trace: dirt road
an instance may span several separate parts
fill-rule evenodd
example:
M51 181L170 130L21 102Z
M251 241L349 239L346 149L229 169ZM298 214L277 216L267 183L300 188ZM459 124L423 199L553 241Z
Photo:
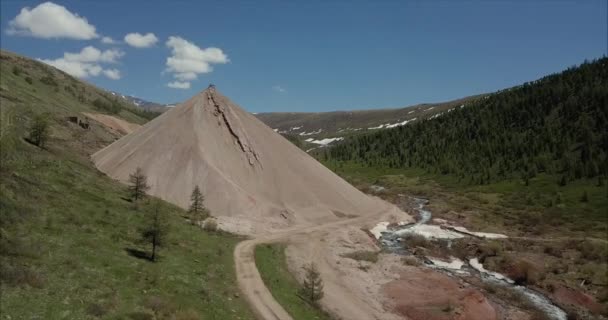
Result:
M376 310L350 292L338 270L334 270L325 260L324 244L321 239L323 234L330 233L347 225L362 225L369 222L374 223L384 216L398 212L403 215L395 206L384 203L385 207L380 211L366 216L342 220L322 225L310 227L294 228L269 235L259 237L239 243L235 249L234 256L236 267L237 279L240 289L256 315L259 319L270 320L284 320L292 318L274 298L264 283L255 264L254 252L255 246L266 243L283 242L298 246L299 249L308 251L311 258L318 267L325 282L325 302L331 305L333 310L339 311L341 317L347 319L374 319L378 318Z

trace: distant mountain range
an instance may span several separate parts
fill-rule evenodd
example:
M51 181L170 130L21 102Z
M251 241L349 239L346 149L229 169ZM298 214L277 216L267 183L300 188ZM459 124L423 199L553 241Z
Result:
M388 129L408 125L426 119L439 117L455 108L463 107L470 103L483 97L483 95L478 95L441 103L429 103L394 109L385 109L325 112L314 113L294 112L259 113L255 116L281 134L294 136L304 142L309 142L310 146L319 145L323 146L341 140L346 137L368 132L373 132L384 129Z
M306 150L325 146L341 140L349 136L407 125L421 120L439 117L455 108L464 106L486 95L478 95L450 101L438 103L426 103L402 108L390 109L380 109L348 111L340 111L309 113L303 112L286 112L254 113L255 116L267 125L288 138ZM127 100L137 107L150 111L163 112L174 105L165 105L118 93L110 92Z
M137 97L126 95L112 91L108 91L113 95L124 99L131 103L137 107L147 111L162 112L166 111L170 108L175 106L175 104L162 104L145 100Z

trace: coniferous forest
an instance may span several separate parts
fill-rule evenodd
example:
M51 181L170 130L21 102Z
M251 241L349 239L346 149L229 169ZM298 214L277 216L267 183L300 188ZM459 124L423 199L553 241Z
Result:
M352 137L340 144L324 150L319 156L324 161L353 162L368 166L398 168L421 168L431 173L455 175L462 182L472 184L485 184L506 179L521 178L526 182L540 173L555 175L557 184L565 185L574 180L585 178L597 178L600 185L608 173L608 58L605 57L538 80L492 94L461 107L457 107L432 120L424 120L405 126Z

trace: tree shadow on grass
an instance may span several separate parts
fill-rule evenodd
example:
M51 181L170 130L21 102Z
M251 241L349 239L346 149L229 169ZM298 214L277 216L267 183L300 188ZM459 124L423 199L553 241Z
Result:
M119 198L127 202L133 202L133 200L129 197L121 197Z
M135 257L136 258L152 262L150 255L146 252L141 250L130 248L125 248L124 250L131 256Z

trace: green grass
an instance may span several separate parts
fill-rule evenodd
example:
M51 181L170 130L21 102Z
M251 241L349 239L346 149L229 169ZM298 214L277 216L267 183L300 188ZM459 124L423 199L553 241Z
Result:
M171 229L168 245L160 250L160 262L154 263L130 255L127 250L148 251L148 246L139 242L138 229L143 223L144 211L151 209L146 205L135 211L132 204L122 199L127 193L126 188L107 178L77 158L57 157L53 149L46 151L21 143L19 152L28 157L6 163L1 169L0 200L2 215L2 313L13 318L82 319L88 316L87 310L95 304L102 304L105 314L104 318L124 318L135 312L151 312L147 300L158 297L167 305L163 310L173 314L183 310L189 310L210 319L242 318L247 320L252 317L244 301L238 297L232 254L235 244L242 239L226 234L205 232L185 222L181 216L186 214L179 208L163 202L162 209L171 213Z
M328 315L317 307L310 304L297 295L300 285L288 269L285 254L285 245L281 244L267 244L255 247L255 261L258 269L264 282L274 297L293 318L297 320L300 319L304 320L311 319L331 319Z
M607 183L599 187L596 179L583 179L571 182L565 186L557 185L558 177L544 174L540 174L530 180L526 187L521 179L506 180L484 185L470 185L451 176L429 173L421 169L401 169L377 167L368 167L352 163L325 163L325 165L359 188L364 190L374 183L391 189L383 195L389 198L399 193L429 197L433 206L460 211L469 211L471 219L479 227L499 226L509 231L519 231L519 227L534 221L553 225L545 231L564 235L573 234L603 238L607 232L608 218L605 211L608 206L608 190ZM586 191L589 201L580 200Z
M160 250L158 263L136 257L149 252L149 245L141 242L138 231L144 224L145 211L151 210L151 204L143 203L137 207L127 200L127 188L96 170L88 156L111 141L116 137L97 124L86 130L68 123L63 117L77 111L93 111L92 107L78 102L65 93L47 90L36 75L44 73L32 62L29 66L26 60L19 60L25 71L19 77L25 77L26 71L34 80L30 91L28 82L15 82L8 62L2 60L2 75L0 137L0 277L2 319L154 319L181 319L254 319L246 303L239 297L232 251L241 238L229 234L204 231L185 222L183 209L161 201L161 209L169 213L171 226L168 241ZM24 141L32 115L47 111L51 116L51 136L45 149L38 148ZM71 78L62 78L57 80L60 86ZM82 83L76 83L90 90L98 90ZM132 119L137 120L137 115L131 114Z

